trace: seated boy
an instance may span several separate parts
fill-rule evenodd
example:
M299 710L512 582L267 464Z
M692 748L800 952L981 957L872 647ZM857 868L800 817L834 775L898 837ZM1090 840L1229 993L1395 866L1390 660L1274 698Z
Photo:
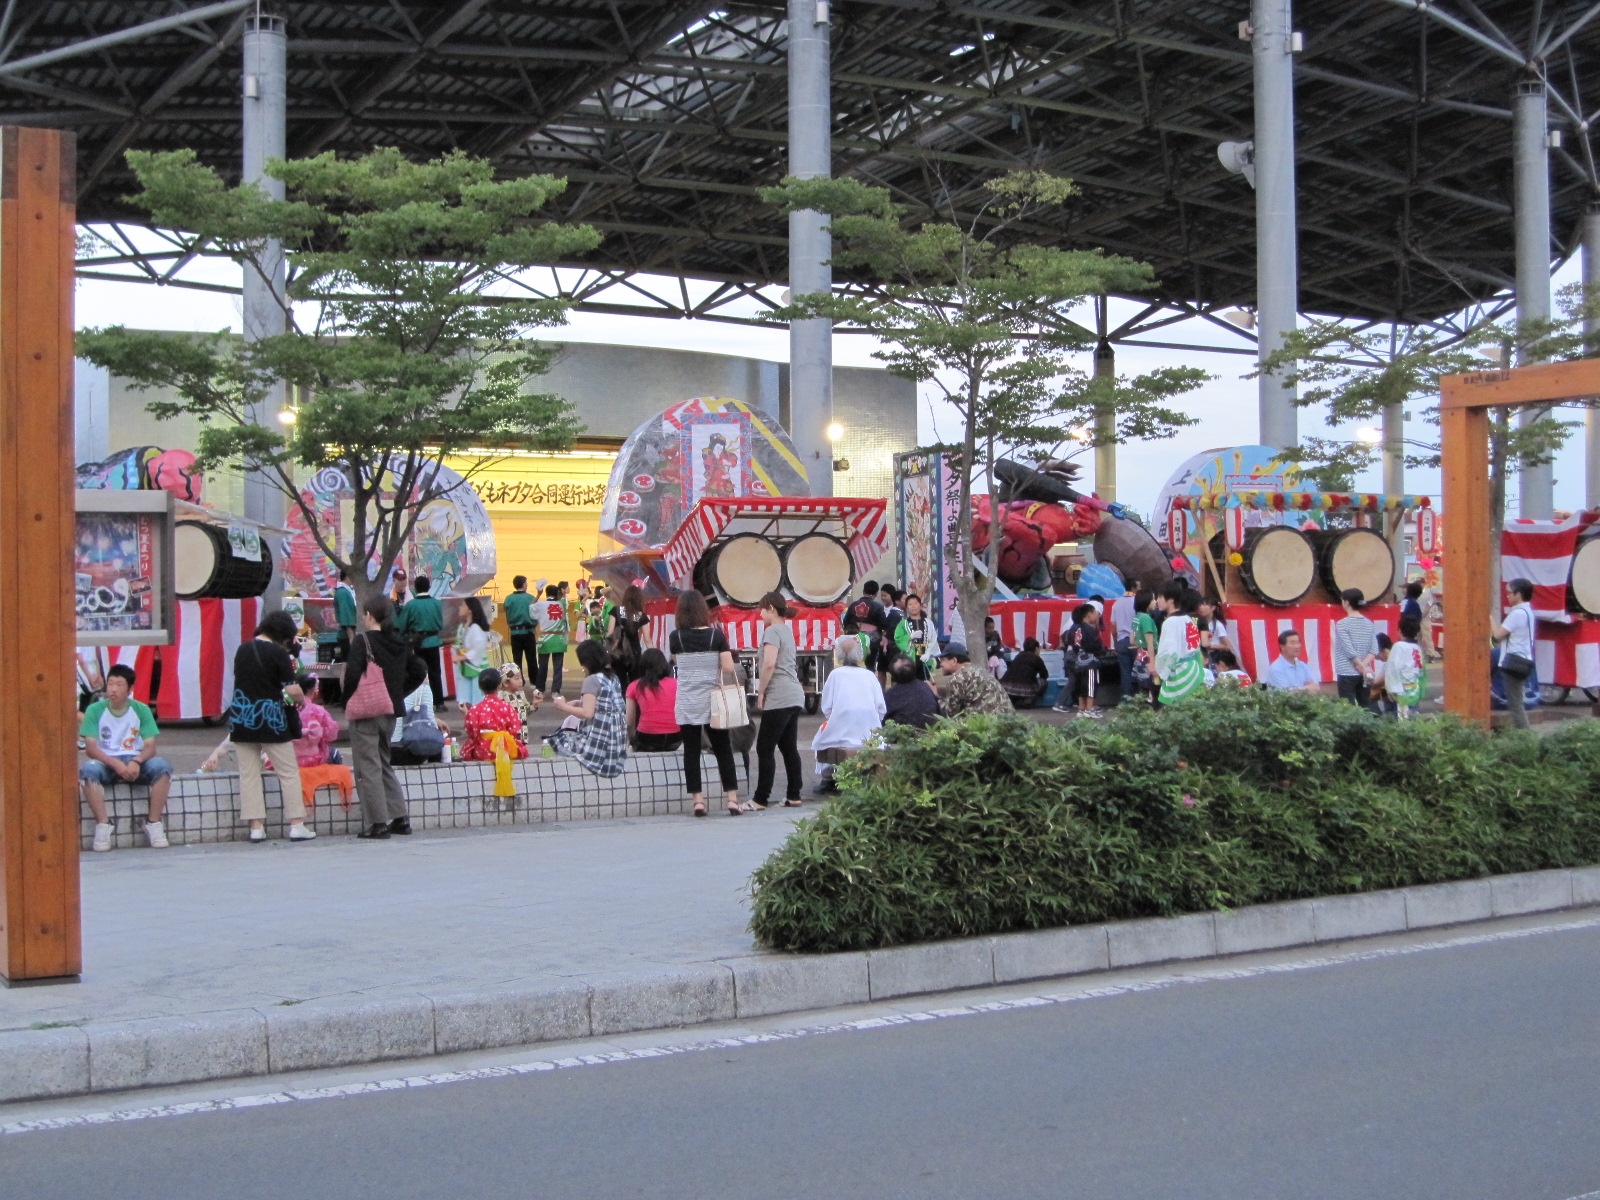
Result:
M172 770L168 763L154 754L158 727L150 708L130 696L137 677L133 669L119 663L108 670L105 685L105 698L89 705L79 731L89 760L80 765L79 775L82 791L97 821L91 849L102 852L110 850L113 830L106 807L104 787L116 783L143 785L149 788L148 818L144 829L151 848L165 848L169 844L161 822L170 789Z

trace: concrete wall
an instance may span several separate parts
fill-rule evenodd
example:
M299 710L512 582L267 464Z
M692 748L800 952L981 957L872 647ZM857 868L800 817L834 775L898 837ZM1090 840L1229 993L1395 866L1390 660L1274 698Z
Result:
M536 387L572 400L589 437L623 439L650 414L677 402L701 395L733 397L780 418L786 415L788 365L752 358L702 352L588 343L568 343ZM836 452L852 465L834 481L836 494L889 497L892 480L892 455L917 445L916 385L879 369L839 368L835 372L835 418L846 430ZM92 375L95 369L80 363L85 373L77 401L81 448L105 444L96 456L138 445L194 449L201 425L195 418L156 421L145 409L155 393L132 391L123 379ZM221 509L242 511L242 486L237 477L219 476L207 478L207 499Z

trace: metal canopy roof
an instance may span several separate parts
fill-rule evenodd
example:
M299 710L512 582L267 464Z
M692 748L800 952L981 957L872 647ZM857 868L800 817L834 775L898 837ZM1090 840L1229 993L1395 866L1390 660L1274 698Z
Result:
M603 229L592 290L634 272L726 281L701 308L786 276L786 224L754 195L786 170L784 4L649 0L277 0L262 7L288 19L289 153L358 153L386 143L421 157L456 147L493 157L506 172L549 171L572 179L559 214ZM977 182L1019 165L1040 165L1076 178L1083 194L1034 235L1067 246L1100 246L1152 262L1162 283L1153 300L1186 308L1251 303L1254 286L1254 208L1250 185L1218 164L1217 143L1251 136L1251 47L1238 36L1245 0L836 0L832 7L836 171L888 186L906 204L961 207ZM1554 229L1568 242L1596 181L1582 117L1600 108L1600 23L1593 0L1436 0L1424 14L1415 0L1299 0L1305 51L1297 57L1301 306L1309 311L1375 319L1430 320L1513 287L1510 93L1527 58L1542 59L1564 145L1553 153ZM0 121L70 127L80 134L80 220L138 221L122 199L130 188L125 149L191 147L225 173L239 171L241 13L221 14L127 43L31 66L18 61L201 5L199 0L0 0Z

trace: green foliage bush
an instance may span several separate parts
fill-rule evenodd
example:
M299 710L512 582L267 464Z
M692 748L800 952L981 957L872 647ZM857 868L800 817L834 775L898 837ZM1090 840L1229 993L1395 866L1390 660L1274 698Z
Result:
M1486 734L1452 719L1382 722L1346 703L1255 688L1213 693L1206 700L1156 712L1124 711L1111 720L1052 727L1014 716L975 716L922 731L891 727L882 766L844 768L845 795L796 830L752 876L753 932L766 947L808 952L836 951L1394 887L1600 861L1600 722L1575 722L1549 737Z

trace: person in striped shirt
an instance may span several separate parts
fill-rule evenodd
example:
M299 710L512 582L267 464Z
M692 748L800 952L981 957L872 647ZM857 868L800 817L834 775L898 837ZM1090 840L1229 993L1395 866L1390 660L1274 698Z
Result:
M1335 624L1334 664L1339 698L1366 707L1369 703L1369 691L1379 647L1374 623L1360 612L1366 603L1364 595L1359 589L1350 588L1339 594L1346 616Z

